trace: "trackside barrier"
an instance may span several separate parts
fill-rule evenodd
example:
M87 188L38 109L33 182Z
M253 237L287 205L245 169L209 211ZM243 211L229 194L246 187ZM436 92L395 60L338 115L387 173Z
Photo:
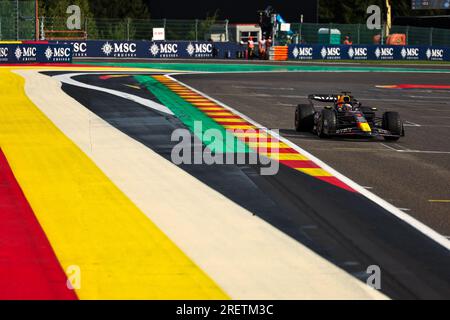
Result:
M73 46L73 57L96 58L177 58L207 59L211 58L230 59L237 58L241 53L245 51L245 47L238 44L225 42L187 41L60 41L55 43L69 44Z
M450 61L450 48L446 47L430 46L403 46L369 45L356 45L352 46L346 45L294 45L289 45L289 59L292 60L381 60L379 61L388 60L406 61L409 60L434 61Z
M284 61L288 60L288 46L274 46L269 49L269 60L280 61Z
M68 63L72 63L72 46L68 45L48 44L21 44L0 44L0 64L20 64L43 63L49 64Z

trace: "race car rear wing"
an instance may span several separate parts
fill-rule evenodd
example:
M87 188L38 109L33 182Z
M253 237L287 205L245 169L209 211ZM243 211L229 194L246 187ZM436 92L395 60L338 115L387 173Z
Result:
M308 99L312 101L312 100L320 102L337 102L339 95L329 94L312 94L308 96ZM350 96L351 100L353 103L357 103L358 101L352 96ZM349 95L349 92L344 92L341 94L345 95Z
M308 96L309 101L310 100L312 100L320 102L336 102L338 98L338 96L337 95L323 94L312 94Z

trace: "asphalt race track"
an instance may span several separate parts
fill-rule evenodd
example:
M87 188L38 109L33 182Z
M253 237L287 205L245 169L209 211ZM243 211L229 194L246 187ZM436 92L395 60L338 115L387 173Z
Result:
M345 175L434 229L443 235L450 236L450 139L450 90L416 89L398 89L376 88L380 85L411 84L449 84L449 76L445 74L418 73L413 75L405 73L282 73L260 73L258 74L215 74L181 75L176 78L243 113L268 128L279 129L282 135L313 154ZM312 134L295 132L293 128L295 105L307 102L306 95L314 93L338 93L344 90L349 91L365 105L377 107L381 112L385 110L398 111L406 123L406 137L401 139L396 143L355 139L345 139L337 138L322 140Z
M213 74L179 75L177 79L223 102L269 128L280 129L282 135L313 154L353 180L401 208L441 233L450 235L450 228L448 203L428 201L448 199L450 175L449 106L450 93L443 91L398 91L390 89L377 89L376 85L417 82L445 84L449 76L421 74L417 75L395 74L388 77L383 74L261 73L257 74ZM445 298L450 295L450 258L447 250L363 196L336 187L282 165L276 176L259 176L259 166L237 165L217 166L187 165L180 167L188 173L348 272L363 281L367 278L366 270L369 265L379 265L383 271L383 293L396 299ZM323 141L310 134L299 134L292 130L295 104L305 101L306 94L335 92L350 89L361 101L383 110L388 103L389 109L398 110L408 122L407 136L397 144L371 141L331 139ZM123 98L99 91L63 84L64 91L106 122L169 160L174 143L170 139L172 130L185 127L177 117L165 115ZM73 78L85 84L107 88L146 98L160 103L159 98L149 92L132 76L102 79L97 75L81 75ZM53 76L60 73L51 72L46 74Z

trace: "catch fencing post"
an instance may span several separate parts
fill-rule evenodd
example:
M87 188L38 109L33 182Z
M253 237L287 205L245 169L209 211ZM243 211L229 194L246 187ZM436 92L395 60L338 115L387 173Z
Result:
M43 15L40 20L40 40L45 40L45 30L44 28L45 18Z
M361 43L360 34L360 30L361 24L358 24L357 33L357 44L359 45Z
M16 39L18 42L19 38L19 2L20 1L16 0Z
M2 40L2 27L1 16L0 19L0 40Z
M332 30L331 32L332 28L332 23L329 23L329 35L328 39L327 43L328 42L327 44L329 45L331 41L331 36Z
M406 26L406 44L409 45L409 26Z
M229 21L227 18L225 21L225 41L228 42L229 40L229 32L228 34L229 30L228 32Z
M433 27L431 27L430 30L430 36L429 40L430 44L428 45L432 46L433 44Z
M86 41L88 38L88 19L86 16L85 21L85 27Z
M130 41L130 18L127 18L127 41Z
M198 19L196 19L195 22L195 41L198 41Z

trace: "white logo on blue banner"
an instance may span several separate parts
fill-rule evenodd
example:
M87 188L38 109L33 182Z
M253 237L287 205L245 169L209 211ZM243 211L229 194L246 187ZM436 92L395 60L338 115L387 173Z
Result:
M34 46L21 46L23 47L18 46L15 51L15 56L17 60L17 61L30 62L36 62L37 60L37 48Z
M386 60L393 60L394 58L394 48L390 47L377 47L375 51L375 55L377 59Z
M70 60L70 49L68 48L55 48L57 47L51 48L50 46L45 50L44 54L48 61L52 60L54 62L69 62Z
M428 48L426 52L427 59L430 60L439 61L443 61L444 59L444 49L436 49Z
M189 43L189 44L186 49L186 50L190 57L203 58L209 58L213 56L213 45L210 43Z
M367 48L363 47L358 47L356 48L350 47L348 51L349 58L351 59L360 60L364 60L368 59L368 52Z
M158 55L159 51L159 46L155 43L154 42L150 48L150 51L153 56L156 57Z
M153 57L157 57L159 55L160 58L177 58L178 56L178 44L176 43L157 43L153 42L149 50Z
M420 49L419 48L411 47L406 47L408 48L403 47L401 51L401 55L403 59L414 60L418 60L419 58Z
M136 57L137 46L136 43L118 42L111 43L107 42L102 46L101 50L104 54L109 57L111 55L115 57L123 58L126 57Z
M188 45L186 50L188 54L192 57L195 53L195 48L192 43L188 43L190 44Z
M73 45L73 56L78 57L87 57L87 42L79 42L81 43L75 42Z
M7 62L8 61L9 49L6 47L0 47L0 61L5 62Z
M113 49L112 45L108 42L106 42L102 47L101 49L104 54L109 57L113 51Z
M302 60L313 59L313 48L311 47L294 47L293 51L292 52L293 57L296 59Z
M339 47L323 47L321 51L321 55L323 59L336 60L342 59L341 58L341 48Z

